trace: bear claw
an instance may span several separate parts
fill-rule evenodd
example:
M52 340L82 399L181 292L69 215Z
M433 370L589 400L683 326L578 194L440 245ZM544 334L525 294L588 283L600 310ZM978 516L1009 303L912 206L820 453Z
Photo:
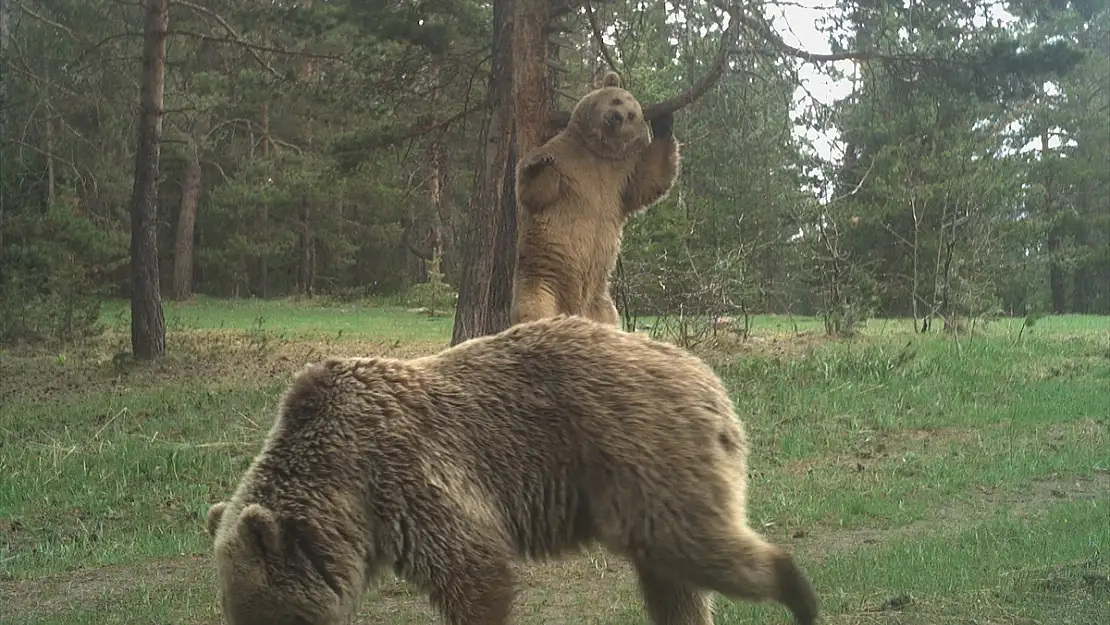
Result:
M554 164L556 159L550 154L542 154L530 157L524 165L523 169L529 172L537 168Z

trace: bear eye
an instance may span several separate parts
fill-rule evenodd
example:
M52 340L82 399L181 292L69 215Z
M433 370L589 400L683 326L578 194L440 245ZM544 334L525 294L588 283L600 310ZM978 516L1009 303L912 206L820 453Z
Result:
M611 102L612 107L613 106L620 106L624 103L623 102L620 98L614 98Z
M629 112L627 116L629 120L634 120L636 117L636 113L634 112Z

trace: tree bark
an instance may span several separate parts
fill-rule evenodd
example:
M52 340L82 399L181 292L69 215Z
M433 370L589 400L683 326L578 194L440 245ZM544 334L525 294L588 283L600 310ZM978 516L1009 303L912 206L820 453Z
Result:
M299 284L301 293L310 298L314 296L315 250L315 242L312 218L312 204L309 197L302 198L301 207L300 259L299 268Z
M268 258L267 249L263 249L258 252L257 263L258 282L257 290L258 296L264 299L268 297ZM263 138L261 145L261 153L263 160L268 160L271 140L270 135L270 115L268 102L264 102L262 106L261 123ZM268 204L262 204L259 209L259 233L264 239L264 246L269 247L269 233Z
M157 198L164 84L165 48L168 24L168 0L146 0L142 65L140 80L140 111L131 212L131 247L130 252L132 287L131 304L131 339L133 353L136 359L151 360L162 357L165 352L165 332L163 310L160 294L159 263L157 243Z
M456 310L451 345L479 336L495 333L508 327L512 276L515 265L516 209L513 193L515 154L512 121L511 81L512 75L512 0L493 0L494 35L491 74L488 85L486 118L480 136L483 154L467 209L469 226L464 239L464 258L460 273L459 294Z
M542 143L542 135L545 129L546 121L553 111L551 99L551 86L548 81L548 60L547 29L549 9L549 0L516 0L514 4L512 82L514 123L516 135L516 146L518 157Z
M0 0L0 140L7 141L9 107L8 109L8 79L10 68L10 56L8 52L8 46L10 38L10 31L9 27L11 10L12 10L10 0ZM4 206L8 202L0 202L0 222L3 222L4 214ZM0 249L4 249L3 229L0 229Z
M195 227L202 180L201 155L201 143L207 131L207 124L200 122L195 131L184 175L182 195L175 238L173 296L174 300L185 300L192 296Z
M459 287L459 296L451 345L474 338L508 329L516 256L517 207L515 197L515 165L521 153L541 143L552 110L547 68L547 46L548 0L495 0L494 5L494 55L488 94L487 120L481 134L486 154L469 203L470 229L466 241Z
M270 246L269 221L269 208L268 204L262 204L259 209L259 219L258 236L263 242L256 259L257 275L257 295L264 299L268 297L268 250ZM270 109L268 100L262 103L260 124L262 132L261 153L262 158L267 164L267 171L269 171L269 158L271 145L270 126ZM262 38L263 45L268 47L270 43L270 29L268 25L263 29ZM272 59L272 55L267 52L263 58L268 62Z
M1062 246L1062 229L1057 213L1053 187L1054 181L1047 167L1044 182L1044 210L1049 223L1046 241L1046 246L1049 257L1049 283L1051 306L1054 314L1063 314L1067 311L1066 272L1060 257ZM1048 137L1047 133L1042 133L1040 140L1042 158L1048 158L1049 152Z
M316 255L313 219L314 208L313 203L315 199L307 191L301 198L300 212L301 216L300 243L299 280L301 293L310 299L314 296L315 260ZM306 152L310 153L314 152L314 119L311 115L303 120L303 128ZM311 57L306 57L301 68L301 80L308 84L313 80L315 65ZM311 9L313 5L313 0L303 0L305 9Z
M10 38L10 17L12 9L10 0L0 0L0 75L5 77L9 76L10 57L8 53L8 46ZM8 100L7 88L9 80L0 80L0 137L7 139Z

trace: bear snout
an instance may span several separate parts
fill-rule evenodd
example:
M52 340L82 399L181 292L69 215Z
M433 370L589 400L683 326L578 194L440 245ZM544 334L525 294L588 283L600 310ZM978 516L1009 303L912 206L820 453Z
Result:
M603 121L608 128L616 128L620 126L623 121L623 116L619 111L612 110L604 112Z

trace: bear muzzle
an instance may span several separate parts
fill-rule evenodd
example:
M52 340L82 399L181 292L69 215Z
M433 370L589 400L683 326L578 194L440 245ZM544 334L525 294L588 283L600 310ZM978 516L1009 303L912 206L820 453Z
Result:
M620 127L623 121L623 115L618 111L611 110L605 112L603 115L603 122L608 129L615 129Z

